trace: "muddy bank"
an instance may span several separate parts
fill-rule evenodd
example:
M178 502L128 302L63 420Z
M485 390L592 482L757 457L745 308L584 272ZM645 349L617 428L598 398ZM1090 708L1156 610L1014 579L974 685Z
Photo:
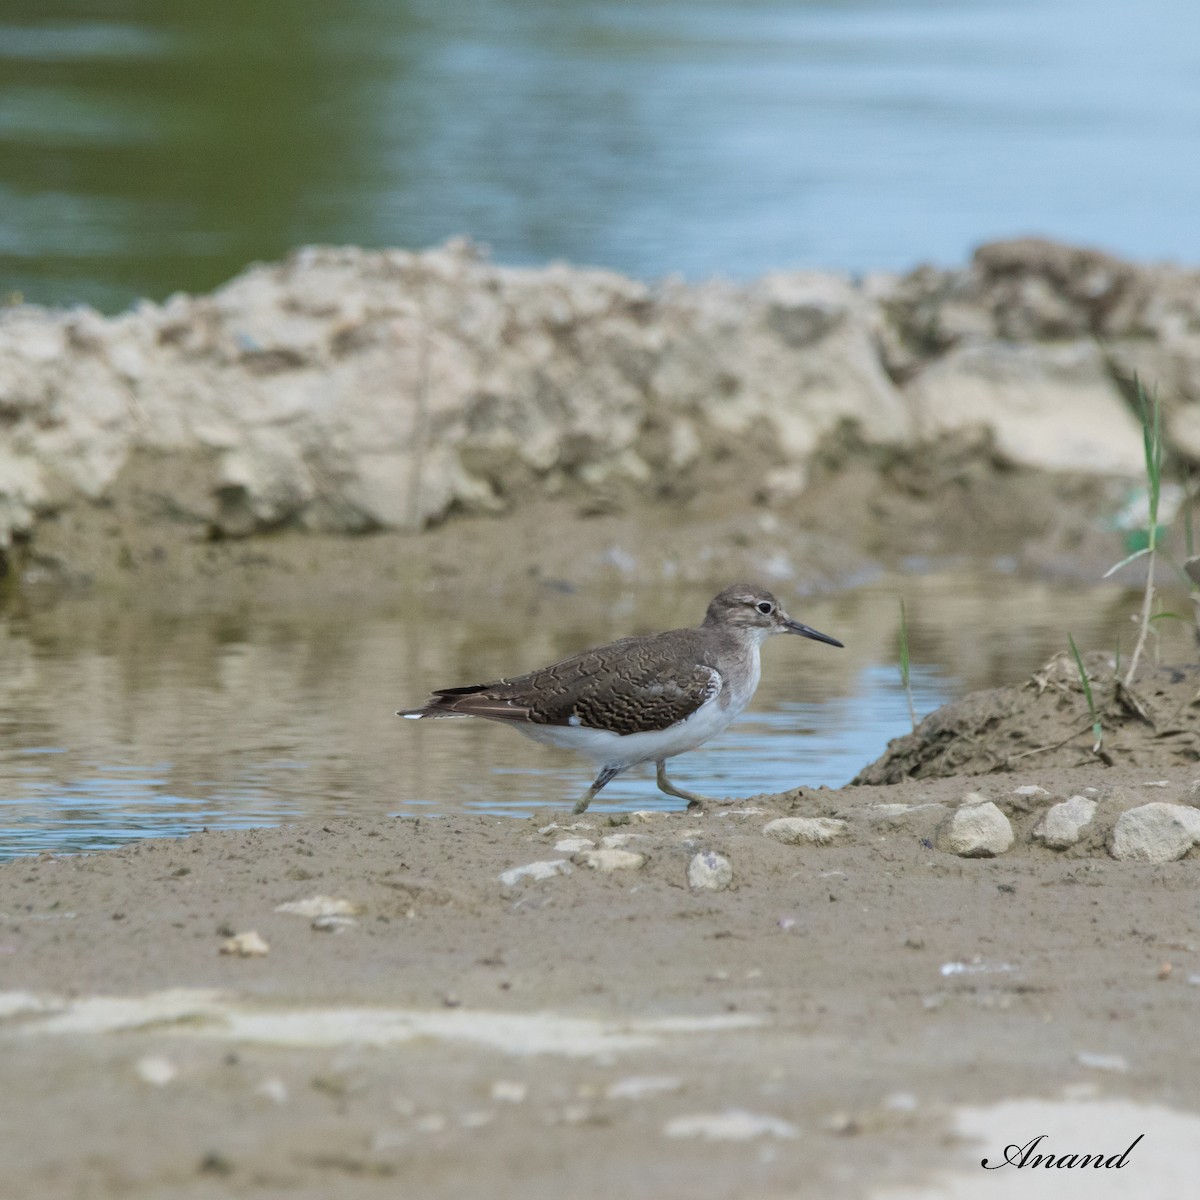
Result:
M1131 769L1187 768L1200 762L1200 667L1195 663L1144 668L1128 687L1111 653L1093 652L1084 661L1102 736L1097 747L1092 713L1076 663L1067 652L1062 652L1024 683L973 693L928 715L912 733L892 742L885 754L858 774L855 784L888 784L906 780L991 772L1083 766L1098 760L1109 767L1118 762Z
M461 515L554 512L581 518L657 513L672 524L756 512L786 525L829 529L860 554L883 542L907 554L954 548L982 529L989 543L1020 543L1058 526L1041 558L1057 561L1064 542L1089 537L1128 497L1141 471L1140 433L1128 399L1133 371L1161 387L1170 452L1184 464L1200 461L1200 345L1196 271L1127 264L1093 252L1031 241L983 247L966 268L857 280L807 273L775 275L750 284L644 285L611 274L557 266L535 271L495 267L461 242L421 254L309 248L274 266L255 267L211 295L144 305L118 317L17 307L0 314L0 537L16 572L106 576L165 554L236 567L241 551L208 555L206 542L293 529L326 534L415 531Z
M1 1030L8 1078L0 1134L12 1194L56 1196L562 1196L704 1197L871 1196L953 1169L970 1180L981 1156L1039 1131L994 1128L995 1146L950 1136L958 1108L1032 1095L1087 1106L1116 1098L1198 1112L1200 1092L1190 1058L1200 960L1191 908L1197 858L1186 845L1175 862L1114 861L1111 846L1122 814L1156 804L1197 814L1194 771L1094 766L769 796L704 815L658 813L627 818L352 820L152 842L97 856L24 860L0 867ZM995 857L965 857L942 844L943 830L976 794L1008 820L1013 844ZM1152 1165L1177 1162L1189 1143L1160 1120L1113 1132L1115 1153L1144 1131L1155 1150L1130 1163L1140 1195L1166 1197ZM1069 849L1053 849L1033 832L1072 795L1094 800L1094 825ZM255 931L266 955L221 954L232 938ZM730 871L696 872L697 856Z

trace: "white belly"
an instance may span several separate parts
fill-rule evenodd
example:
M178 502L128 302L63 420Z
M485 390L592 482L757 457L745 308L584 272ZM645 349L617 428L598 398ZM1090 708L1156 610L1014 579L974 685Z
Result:
M644 762L665 759L692 750L723 731L745 709L756 689L760 674L758 647L753 646L752 671L743 686L735 691L726 686L685 720L662 730L621 735L609 731L573 726L552 726L516 723L515 728L537 741L583 754L599 766L623 769Z

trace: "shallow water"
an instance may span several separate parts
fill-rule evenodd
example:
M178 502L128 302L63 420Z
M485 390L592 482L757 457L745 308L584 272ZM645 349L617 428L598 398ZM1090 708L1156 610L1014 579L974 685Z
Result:
M33 614L0 613L0 856L108 848L134 839L330 816L475 810L516 815L567 804L590 783L589 763L482 722L403 722L393 710L421 702L428 689L514 673L627 633L692 623L702 614L710 590L691 588L672 593L545 594L521 607L484 598L447 612L434 596L380 611L247 612L168 616L80 597ZM744 795L805 785L841 785L911 726L897 665L899 594L908 602L914 700L920 715L967 690L1019 681L1064 645L1069 630L1083 649L1113 647L1137 600L1122 589L1062 590L998 575L962 574L908 578L788 604L794 615L846 642L845 651L798 639L774 639L765 646L763 682L751 709L717 740L671 764L682 786L716 795ZM598 812L681 805L656 790L649 767L618 777L593 805ZM1164 631L1188 655L1182 632Z
M499 262L540 264L556 256L652 279L672 272L745 278L779 268L904 269L924 260L957 264L981 240L1038 232L1139 257L1195 260L1200 242L1200 155L1196 155L1200 9L1192 0L747 0L361 0L350 6L298 0L81 5L74 0L9 0L0 19L0 293L18 290L35 303L92 303L109 310L178 290L207 290L249 264L311 241L421 247L461 233L491 245Z

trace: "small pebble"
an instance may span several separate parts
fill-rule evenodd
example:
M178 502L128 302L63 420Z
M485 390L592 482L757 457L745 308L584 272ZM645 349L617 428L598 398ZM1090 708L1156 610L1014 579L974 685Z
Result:
M330 916L340 916L351 917L363 912L362 907L348 900L324 895L316 895L301 900L286 902L276 906L275 911L279 913L286 913L311 918Z
M1073 846L1079 841L1083 831L1093 820L1097 807L1097 802L1082 795L1077 795L1050 807L1033 831L1032 837L1052 849L1061 850Z
M524 1082L501 1080L494 1082L491 1089L491 1097L494 1101L507 1103L518 1104L524 1102L528 1093L528 1085Z
M554 850L559 853L573 854L593 848L595 844L591 839L580 837L566 837L555 843Z
M845 833L849 827L847 821L831 818L788 817L775 819L763 827L762 835L787 844L800 844L827 845Z
M721 855L711 851L705 851L695 855L690 861L687 871L688 886L694 890L722 891L729 887L733 880L733 868L728 859Z
M1105 1054L1080 1051L1076 1053L1075 1058L1076 1062L1083 1067L1095 1070L1117 1073L1126 1073L1129 1069L1128 1062L1123 1056L1115 1054Z
M311 928L315 931L337 933L342 933L358 925L358 921L354 917L331 914L327 914L317 917L311 924Z
M997 806L977 793L968 793L959 805L939 827L937 834L938 849L963 857L992 857L1002 854L1010 848L1014 839L1012 828L1007 818Z
M620 849L600 849L584 851L574 856L574 861L593 870L604 872L640 869L646 862L645 856L639 853Z
M255 931L246 931L235 935L222 942L219 948L219 954L240 957L257 957L266 956L269 952L269 947L265 940Z
M280 1105L286 1103L289 1097L289 1092L285 1083L280 1078L272 1076L265 1079L254 1089L254 1094L269 1100L274 1103Z
M631 833L620 833L603 836L600 841L600 847L606 849L618 849L626 847L635 840L644 840L646 835Z
M800 1132L796 1126L784 1120L767 1115L755 1114L741 1109L728 1109L719 1113L686 1115L669 1120L664 1127L665 1136L673 1138L698 1138L715 1141L744 1141L763 1136L790 1139L797 1137Z
M677 1091L683 1087L682 1079L672 1076L630 1076L612 1083L604 1092L607 1099L639 1099L648 1096Z
M178 1069L172 1061L164 1056L150 1055L138 1059L134 1066L135 1073L144 1082L153 1086L162 1087L172 1082L178 1075Z
M1037 785L1024 785L1013 789L1013 795L1029 797L1040 797L1049 796L1053 793Z
M566 875L572 872L571 864L565 859L539 861L512 868L499 875L499 880L503 885L511 887L524 880L540 881L559 875Z

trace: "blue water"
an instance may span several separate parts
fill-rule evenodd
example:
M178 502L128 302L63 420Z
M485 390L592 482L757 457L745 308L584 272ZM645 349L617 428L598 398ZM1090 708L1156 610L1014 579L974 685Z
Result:
M84 596L32 613L0 612L0 859L23 854L104 849L140 838L331 817L469 811L515 815L567 808L592 782L589 763L486 722L405 722L393 710L420 702L431 688L511 673L628 632L682 622L704 610L705 588L665 597L659 592L561 598L526 620L523 607L484 600L448 615L437 596L405 605L402 612L193 612L182 618L112 607ZM1064 646L1070 630L1083 650L1112 647L1138 601L1120 588L1053 588L1004 576L950 575L879 584L803 601L803 619L844 639L845 651L797 639L772 639L763 650L763 681L750 709L721 736L672 762L672 778L701 794L742 797L801 786L841 786L912 726L898 666L898 587L906 593L914 705L920 716L968 690L1020 681ZM614 779L593 805L597 812L683 807L657 790L651 769L642 767ZM1163 631L1188 646L1186 631Z
M362 0L350 6L295 0L173 5L134 0L83 16L74 0L12 0L0 17L0 287L34 301L123 307L139 296L209 288L246 265L309 241L421 247L463 233L490 245L498 261L539 264L553 258L603 265L637 276L745 277L780 268L904 269L923 261L959 264L980 241L1035 232L1140 258L1200 261L1200 11L1194 0L612 0Z

